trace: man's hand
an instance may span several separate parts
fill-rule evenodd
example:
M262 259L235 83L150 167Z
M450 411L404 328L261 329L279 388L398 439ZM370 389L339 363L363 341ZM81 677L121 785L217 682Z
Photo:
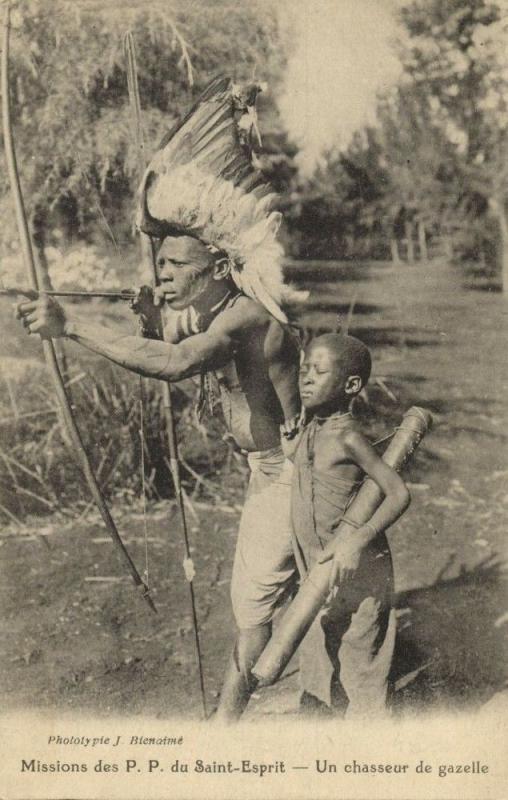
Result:
M355 575L358 569L361 557L365 544L361 528L348 533L341 534L336 546L334 554L325 556L318 560L320 564L332 559L332 561L329 584L329 589L331 592L335 585L351 580Z
M16 318L20 320L24 326L28 334L39 334L43 339L58 338L64 335L66 322L66 315L64 310L60 304L51 297L41 293L37 299L21 303L16 307Z
M164 302L164 296L163 291L159 287L154 290L148 286L141 286L136 291L136 295L130 303L130 307L135 314L139 316L139 323L142 335L148 338L161 338L162 331L161 308Z

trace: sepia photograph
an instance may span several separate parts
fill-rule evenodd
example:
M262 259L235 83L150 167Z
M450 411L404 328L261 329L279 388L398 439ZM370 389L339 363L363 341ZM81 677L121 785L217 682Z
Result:
M506 797L508 509L508 0L1 0L0 307L3 334L0 349L0 797L4 800L239 800L414 800L501 800Z

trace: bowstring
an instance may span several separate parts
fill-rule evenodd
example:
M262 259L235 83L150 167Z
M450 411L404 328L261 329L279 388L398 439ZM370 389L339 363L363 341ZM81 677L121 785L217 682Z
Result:
M139 397L138 395L139 411L139 432L141 452L140 464L141 478L142 511L143 525L144 555L145 562L144 579L149 591L150 590L149 569L149 555L148 540L147 517L147 497L146 478L145 441L146 443L145 432L144 397L143 378L139 376L138 383Z
M145 451L146 438L144 432L145 425L143 380L142 376L138 376L139 431L141 454L140 462L141 480L141 494L143 525L144 557L145 560L143 576L148 589L150 591L149 572L148 536L147 523L147 494L145 468L146 468ZM118 254L120 254L120 249L117 240L104 212L98 196L94 194L94 202L99 213L100 219ZM93 189L92 184L79 157L78 153L76 157L79 164L82 176ZM131 84L129 80L129 96L131 91Z

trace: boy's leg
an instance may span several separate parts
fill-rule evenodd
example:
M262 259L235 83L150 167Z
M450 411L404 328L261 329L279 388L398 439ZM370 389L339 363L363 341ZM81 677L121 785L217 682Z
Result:
M348 702L346 716L385 714L388 689L388 681L394 650L396 625L395 612L392 607L393 575L391 556L385 536L381 534L364 553L357 574L350 584L345 586L343 595L349 618L347 627L338 643L338 680L343 693Z
M299 647L299 679L302 692L300 700L300 708L303 713L324 713L326 708L330 712L333 706L335 712L340 711L335 684L338 670L337 656L339 644L342 636L349 626L350 617L346 614L334 615L333 621L329 619L330 607L328 603L317 616ZM347 704L347 698L342 704L344 708Z
M364 553L356 576L350 581L338 587L314 622L300 647L300 671L303 696L309 695L338 713L357 714L382 712L385 708L389 675L395 640L395 616L391 606L393 586L393 574L390 554L385 537L379 537L378 541Z
M349 701L346 717L381 715L385 712L389 677L395 642L396 625L395 610L384 607L374 597L366 597L352 617L350 627L344 635L339 649L340 681ZM384 635L380 639L380 633L384 628Z

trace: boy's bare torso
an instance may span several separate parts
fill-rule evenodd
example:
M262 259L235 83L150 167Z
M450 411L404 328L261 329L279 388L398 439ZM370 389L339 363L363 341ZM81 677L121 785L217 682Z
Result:
M362 477L363 471L351 458L346 445L346 441L352 430L357 431L357 425L351 418L350 413L341 417L333 417L317 421L313 447L313 465L316 470L330 474L334 474L346 480L357 481Z

